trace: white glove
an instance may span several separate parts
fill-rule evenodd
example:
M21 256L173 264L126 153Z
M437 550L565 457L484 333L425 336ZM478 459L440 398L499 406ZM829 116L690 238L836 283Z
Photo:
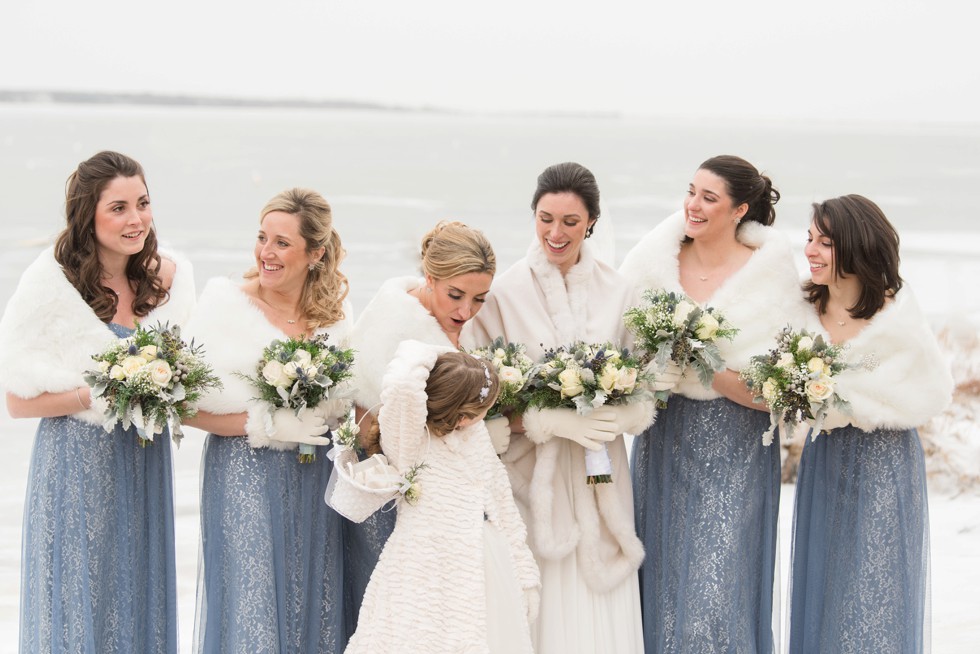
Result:
M540 592L537 587L532 587L523 589L527 619L529 624L534 623L539 615Z
M635 401L628 404L607 407L616 414L615 422L622 427L623 431L635 435L639 435L648 427L652 424L656 415L656 410L654 402L650 401Z
M336 430L350 412L353 402L350 398L327 399L316 405L313 410L316 415L322 417L330 430Z
M495 451L498 456L506 452L510 444L510 440L511 430L509 424L509 419L504 416L498 416L484 421Z
M590 450L600 450L604 443L612 441L623 431L616 419L616 412L609 407L602 406L594 410L587 416L580 415L573 409L566 408L544 409L530 409L524 415L524 425L527 436L535 443L541 444L556 436L571 440Z
M664 371L658 371L658 367L656 361L651 361L645 368L644 373L653 379L651 387L654 392L670 391L674 389L682 377L682 370L678 364L670 359Z

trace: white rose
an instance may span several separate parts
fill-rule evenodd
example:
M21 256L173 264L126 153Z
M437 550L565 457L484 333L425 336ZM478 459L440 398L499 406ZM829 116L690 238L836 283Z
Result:
M792 354L784 352L780 357L776 365L781 368L788 369L795 365L795 360Z
M496 348L493 354L493 358L495 362L503 361L506 357L506 353L505 350L501 348Z
M823 359L818 357L814 357L809 360L807 364L807 368L812 372L817 373L824 373L825 365Z
M157 385L164 388L170 381L173 375L170 365L164 359L155 359L150 365L150 379Z
M695 306L686 301L682 300L676 305L673 316L673 324L678 327L683 327L686 325L688 317L695 308Z
M498 375L499 381L503 384L517 387L523 384L524 379L520 370L511 366L503 366L498 371Z
M310 353L303 349L297 349L292 356L292 362L295 362L301 368L306 368L312 363L312 357Z
M109 375L111 379L119 381L123 380L125 378L125 374L122 367L119 365L113 365L109 371Z
M600 388L608 394L612 392L615 387L618 376L618 370L615 365L607 364L603 367L598 380Z
M805 388L808 398L813 402L822 402L830 398L834 392L834 384L831 378L825 376L817 379L808 381L805 386Z
M295 379L297 376L297 370L302 367L295 361L290 361L283 365L283 373L287 378L291 379Z
M714 338L720 326L717 320L710 314L706 312L703 313L697 325L695 333L698 338L702 340L710 340Z
M621 358L619 351L614 349L607 349L605 352L607 360L613 362L620 362Z
M103 374L109 372L110 368L110 363L107 361L100 361L98 364L98 370Z
M274 386L287 387L290 383L289 378L285 375L282 364L277 361L273 360L266 363L262 370L262 375L266 382Z
M627 393L631 393L636 384L638 370L634 368L628 368L624 367L617 370L617 374L613 389Z
M153 345L147 345L140 348L140 354L147 362L152 361L157 358L158 354L157 346Z
M584 387L578 371L571 369L565 369L558 375L561 386L561 393L562 397L574 397L584 392Z
M304 373L307 377L312 379L316 377L319 371L318 366L314 365L309 365L304 369Z
M804 336L798 341L797 346L797 351L804 350L810 350L813 345L813 339L808 336Z
M124 377L127 379L131 377L147 363L141 356L128 356L120 363Z
M777 394L778 390L777 386L773 378L769 378L763 383L762 391L763 398L770 403L774 400Z

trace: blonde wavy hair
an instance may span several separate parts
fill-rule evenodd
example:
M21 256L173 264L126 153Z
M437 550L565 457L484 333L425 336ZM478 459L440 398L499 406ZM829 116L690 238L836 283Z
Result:
M496 257L490 242L482 232L457 221L441 221L422 238L421 249L422 271L436 280L443 280L469 273L487 273L493 276L496 270Z
M271 212L279 211L296 216L299 220L299 231L306 244L306 253L324 247L324 253L308 273L301 295L300 306L308 318L307 326L310 330L332 325L344 318L343 303L349 292L349 285L346 277L338 268L346 254L339 235L333 227L330 204L316 191L300 188L294 188L279 193L268 202L260 213L260 223ZM252 268L244 275L247 280L258 276L258 268Z

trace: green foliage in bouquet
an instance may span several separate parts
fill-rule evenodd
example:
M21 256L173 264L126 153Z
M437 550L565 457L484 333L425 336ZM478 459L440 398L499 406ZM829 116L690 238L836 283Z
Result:
M486 416L489 418L506 413L522 413L527 407L526 389L534 367L534 362L526 353L526 348L523 344L505 343L502 337L497 337L489 346L474 350L470 353L485 359L491 362L496 370L500 386L500 391L495 403Z

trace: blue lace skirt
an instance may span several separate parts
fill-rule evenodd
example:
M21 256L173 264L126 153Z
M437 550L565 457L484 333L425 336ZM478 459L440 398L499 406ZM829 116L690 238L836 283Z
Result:
M340 654L347 645L344 611L342 518L324 502L324 494L332 468L324 447L317 448L316 462L300 464L297 452L251 448L244 437L220 437L208 434L203 455L201 505L202 553L199 572L195 652L210 654L240 652L255 654Z
M762 434L769 426L768 414L741 406L726 399L699 401L673 394L652 427L634 440L632 460L636 529L647 550L640 574L645 652L698 653L771 652L773 648L772 621L778 509L780 486L780 455L778 435L771 446L762 446Z
M791 592L789 649L790 653L889 652L905 654L922 652L928 629L925 623L929 553L927 492L923 451L916 430L879 430L869 433L850 426L819 435L814 442L808 438L801 457L795 505Z
M174 654L177 650L176 589L171 442L168 431L156 436L155 442L141 448L134 428L127 431L118 426L113 433L67 416L40 420L32 453L24 514L20 638L21 653L78 652L89 654L128 652Z

